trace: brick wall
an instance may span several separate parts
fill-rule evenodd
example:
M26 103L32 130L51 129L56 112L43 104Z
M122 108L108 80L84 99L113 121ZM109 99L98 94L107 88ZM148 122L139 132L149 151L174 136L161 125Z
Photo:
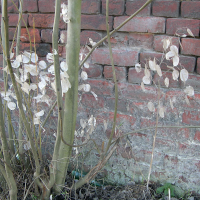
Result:
M200 101L200 41L199 37L200 19L200 1L157 0L152 3L111 37L114 61L117 76L119 91L119 99L116 137L125 133L155 125L156 115L151 113L147 107L147 102L152 101L156 106L158 91L154 85L159 79L158 74L153 74L152 82L145 87L147 91L143 92L140 86L144 74L136 72L134 65L140 61L142 68L149 59L157 58L157 62L162 60L163 45L162 40L171 36L172 41L179 49L181 65L189 71L189 79L184 85L180 80L174 81L167 65L172 65L172 61L164 61L161 66L165 76L169 77L169 88L166 88L162 78L160 84L162 92L162 103L165 108L165 117L159 120L159 125L169 126L200 125L200 113L199 109ZM151 179L174 183L186 189L191 189L200 193L200 129L178 128L163 128L158 130ZM91 93L84 93L80 99L78 119L87 118L92 114L97 118L97 127L93 137L97 137L97 144L101 145L111 134L111 126L114 110L114 86L107 45L107 41L94 51L89 60L90 68L85 70L90 78L85 82L90 83L92 90L99 96L97 101ZM119 183L126 183L133 179L137 181L146 179L151 156L154 130L148 129L138 131L123 139L119 147L106 168L105 173L109 181L113 180ZM32 43L34 33L38 56L43 57L52 50L51 40L54 14L54 0L24 0L23 17L29 28ZM96 42L106 35L105 12L105 0L82 0L81 46L89 43L89 38ZM145 3L147 0L110 0L109 10L110 30L115 28ZM9 0L10 41L12 40L17 22L17 11ZM190 105L185 102L183 88L189 85L193 86L195 90L195 95L189 99ZM29 48L27 33L23 23L22 24L21 50ZM196 38L189 36L185 38L176 37L175 33L186 33L186 28L190 29ZM60 34L67 32L67 25L60 20ZM60 55L64 56L65 48L61 45L59 49ZM172 109L169 102L170 97L174 103L174 109ZM97 159L99 155L94 154L93 159ZM0 54L0 61L2 61L2 54ZM15 1L18 7L18 0L14 0ZM32 29L35 24L35 31ZM77 128L81 127L78 123Z

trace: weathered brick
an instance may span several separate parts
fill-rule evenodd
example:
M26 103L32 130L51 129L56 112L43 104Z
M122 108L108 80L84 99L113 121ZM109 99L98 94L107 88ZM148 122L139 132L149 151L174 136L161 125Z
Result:
M89 39L90 38L95 42L97 42L102 38L100 33L99 33L95 31L82 31L80 34L80 44L83 45L90 44Z
M106 17L101 15L82 15L81 18L81 29L85 29L98 30L106 30ZM112 18L110 15L109 20L109 27L111 31L112 28Z
M91 108L100 109L98 108L103 108L105 103L105 101L103 97L102 96L98 96L98 97L97 101L93 95L89 93L86 93L82 95L81 102L84 106Z
M186 124L195 125L199 126L200 124L200 112L197 110L193 111L187 110L185 110L182 116L182 122Z
M135 68L129 68L128 75L128 82L131 83L141 84L142 80L142 79L144 76L144 70L141 70L141 72L136 72Z
M171 17L178 17L179 15L179 8L180 2L172 1L154 1L152 7L152 12L154 16Z
M179 49L179 38L177 37L169 37L165 35L155 35L154 38L153 46L155 51L163 52L164 51L163 46L163 41L161 40L165 39L169 39L171 40L171 44L177 46Z
M193 87L195 91L196 90L199 90L200 92L200 76L198 75L189 74L188 80L184 83L185 82L181 82L181 86L184 88L189 85Z
M125 99L118 99L118 105L117 110L120 112L127 112L127 103ZM107 98L106 101L106 105L109 109L114 110L115 108L115 98Z
M34 18L35 26L36 27L47 28L51 28L53 27L54 19L54 14L29 14L29 24L32 28L33 26L33 20ZM61 18L59 25L59 28L63 29L67 27L66 22L65 24Z
M149 49L152 49L153 39L153 35L148 33L130 33L129 32L128 37L129 46L137 47L141 47Z
M182 17L191 18L195 18L200 19L200 2L198 1L191 2L183 1L181 4L181 15Z
M200 131L196 131L194 138L194 140L196 140L200 141Z
M146 52L142 52L144 53L140 53L140 62L142 66L143 67L144 67L144 63L148 62L149 60L153 60L155 57L158 64L159 63L161 62L163 54L162 53ZM179 56L180 61L179 62L184 68L188 70L188 72L193 72L195 67L196 61L197 60L193 57L185 56ZM162 70L169 70L169 68L167 68L167 64L168 66L172 66L173 64L171 60L166 60L165 58L164 62L161 63L161 65L160 65Z
M138 58L139 50L137 49L125 48L127 49L112 49L113 55L114 65L121 66L132 66L138 62ZM94 63L102 64L106 65L110 65L111 63L109 54L109 50L104 48L98 48L100 49L96 49L91 56L91 61Z
M38 7L37 2L39 1L35 0L23 0L23 12L37 12L38 11Z
M126 80L126 68L122 67L115 67L115 69L116 77L117 81L121 82L125 82ZM103 71L104 75L104 78L108 79L112 79L113 81L113 77L112 66L105 66L104 69L104 73Z
M114 88L114 84L112 82L104 80L90 80L92 79L88 80L87 79L86 83L90 84L91 88L91 91L95 92L98 95L112 95L113 93Z
M193 36L198 36L199 34L199 25L200 21L195 19L189 19L173 18L169 18L167 19L166 30L166 34L171 35L173 35L178 31L179 34L179 30L183 35L183 33L187 34L186 28L185 27L189 28L192 32L195 35Z
M181 43L182 45L181 53L183 54L192 55L200 56L200 39L188 38L183 38Z
M132 15L134 13L143 6L146 2L146 0L135 0L133 1L126 1L126 14L128 15ZM150 14L150 12L151 4L147 5L141 12L139 12L137 16L149 16Z
M53 30L51 29L42 29L41 32L41 40L46 43L52 43L52 36Z
M17 0L13 0L13 2L10 0L8 0L7 3L7 9L8 13L18 12L18 11L15 6L16 5L18 9L19 5L19 1ZM13 3L14 1L15 5Z
M109 15L123 15L124 11L124 7L125 1L123 0L110 0L109 3ZM104 14L105 16L106 12L106 0L102 0L102 14Z
M18 14L10 13L8 14L9 22L9 26L13 26L16 27L18 23ZM27 26L28 19L28 15L27 14L23 14L22 16ZM23 21L22 22L22 27L25 27L25 25ZM0 16L1 18L1 14ZM1 24L1 20L0 22Z
M117 46L121 47L124 46L128 46L128 34L120 32L117 32L113 34L110 38L111 46L113 47ZM108 45L108 41L107 39L103 42L107 45Z
M47 53L51 52L51 45L49 44L36 43L36 50L37 54L39 57L43 57L47 55ZM28 43L20 43L20 49L21 51L28 50L29 52L30 48L30 44ZM33 45L32 43L32 47L33 49Z
M144 93L140 85L136 85L125 83L119 83L118 86L119 93L119 97L130 99L134 99L142 101L147 101L151 100L152 101L156 101L157 99L157 92L155 88L149 86L145 86L146 91Z
M197 60L197 73L200 74L200 57L198 57Z
M97 64L93 64L89 63L89 68L83 68L83 71L87 72L89 78L101 78L102 76L103 68L102 66Z
M38 0L38 4L39 12L45 13L46 12L50 13L51 12L55 12L55 0Z
M96 14L100 13L100 0L92 1L94 0L82 0L81 9L81 13L86 14Z
M34 42L34 38L35 38L35 42L38 43L41 41L40 32L40 30L39 29L35 29L29 28L28 30L31 38L31 42ZM21 31L21 41L24 42L29 42L29 36L27 32L26 28L22 28Z
M132 19L121 28L120 27L119 31L132 32L142 32L159 33L164 33L165 31L165 18L159 17L136 17ZM119 17L115 17L114 20L114 28L116 28L129 17L125 16L121 16Z
M161 87L166 87L164 81L166 77L169 78L169 88L176 88L180 87L180 80L176 81L177 80L173 80L172 73L170 72L163 72L162 75L162 77L161 77L156 73L154 76L153 80L156 85L158 85L158 81L159 82Z

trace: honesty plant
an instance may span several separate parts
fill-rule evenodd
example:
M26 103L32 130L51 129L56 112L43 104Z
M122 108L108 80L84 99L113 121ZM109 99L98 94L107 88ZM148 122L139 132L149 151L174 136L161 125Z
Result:
M174 45L172 45L171 38L166 38L164 39L163 40L164 58L167 60L171 60L172 62L172 66L168 66L166 67L170 70L167 71L172 71L172 79L177 81L180 76L180 80L185 83L188 79L189 75L188 71L179 62L178 48ZM144 72L144 76L142 79L141 87L145 93L145 86L143 85L148 85L151 83L152 79L152 74L157 73L160 78L162 78L162 77L165 72L162 72L161 67L160 68L161 63L158 63L155 58L153 60L149 60L145 65ZM194 88L191 86L187 86L184 90L185 96L185 100L188 105L190 105L189 100L187 96L193 96L194 94ZM164 118L165 109L161 104L163 103L159 102L158 105L159 113L158 111L160 118ZM155 112L155 107L153 103L149 102L147 107L151 112ZM136 72L139 72L138 73L142 71L141 64L137 63L135 66ZM164 82L165 85L168 89L170 81L168 77L165 77ZM174 108L173 103L175 100L173 97L173 101L169 96L170 105L172 109ZM193 36L191 30L187 28L186 30L190 36ZM183 37L188 36L184 34L180 35L179 36ZM160 101L159 98L158 101Z

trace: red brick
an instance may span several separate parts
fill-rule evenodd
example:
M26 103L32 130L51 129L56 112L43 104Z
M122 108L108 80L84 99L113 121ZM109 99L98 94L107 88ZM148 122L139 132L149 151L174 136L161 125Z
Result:
M55 0L38 0L38 4L39 12L44 12L42 13L49 12L47 13L54 12L55 12Z
M9 26L12 26L16 27L18 23L18 14L10 14L12 13L8 14L9 20ZM27 26L28 16L27 14L23 14L22 16ZM23 20L22 22L22 27L25 27ZM1 14L0 16L1 18Z
M91 108L100 109L98 108L103 108L105 103L105 101L103 97L99 96L98 95L98 100L96 100L94 96L90 93L86 93L82 95L81 103L85 106Z
M81 29L85 29L98 30L106 30L106 17L101 15L82 15L81 18ZM112 19L114 18L110 17L109 18L109 27L111 31L112 28Z
M179 34L179 30L181 34L182 33L187 34L186 28L185 27L189 28L192 32L195 35L193 36L198 36L199 34L199 25L200 21L195 19L184 19L178 18L180 19L176 18L168 18L167 21L166 30L166 34L173 35L178 31Z
M196 90L199 90L200 88L200 76L191 74L190 73L188 79L185 83L181 81L181 86L184 88L189 85L193 87L195 91Z
M181 42L182 46L181 52L182 54L193 55L200 56L200 39L188 38L182 38L182 44Z
M163 52L164 51L163 46L163 41L161 40L165 39L169 39L171 40L171 44L177 46L179 49L179 38L177 37L169 37L165 35L155 35L154 37L154 41L153 46L155 51Z
M153 81L157 86L159 81L161 87L166 87L164 81L166 77L169 78L169 88L176 88L180 87L180 81L173 80L172 75L172 73L170 72L165 72L161 73L163 74L161 78L157 73L154 75Z
M132 66L138 62L138 58L139 50L130 49L126 48L127 49L112 49L113 55L114 65L121 66ZM111 63L109 54L109 50L104 48L99 48L94 51L91 57L91 61L94 63L96 63L106 65L110 65Z
M131 83L141 84L142 80L142 79L144 76L144 72L143 68L142 71L138 73L139 72L136 72L135 68L129 68L128 77L128 82Z
M52 43L52 36L53 30L51 29L45 29L41 30L41 40L46 43Z
M51 46L50 44L36 43L36 52L39 57L43 57L47 55L47 53L51 52ZM20 46L20 50L22 51L26 50L30 51L30 43L21 43ZM32 48L34 48L33 44L32 43Z
M194 138L194 140L196 140L200 141L200 132L198 131L196 131Z
M152 49L153 39L153 35L148 33L129 33L128 36L129 46L137 47L141 47L149 49Z
M200 74L200 57L198 57L197 60L197 73Z
M102 38L100 33L99 33L95 31L82 31L80 34L80 44L83 45L90 44L89 39L90 38L95 42L97 42Z
M183 1L181 4L181 15L182 17L191 18L195 18L200 19L200 2L196 1L190 2Z
M31 37L31 42L34 42L34 36L35 38L35 42L37 43L41 41L40 32L40 30L39 29L35 29L29 28L28 30ZM22 28L21 31L21 41L24 42L29 42L29 38L26 28Z
M196 125L199 126L200 124L200 112L197 110L193 111L185 110L182 116L182 122L186 124L192 125Z
M156 2L153 2L152 8L152 12L154 16L172 17L178 17L179 15L179 4L181 3L174 1L158 1L160 2L154 1Z
M142 52L144 53L140 53L140 62L143 68L144 66L144 64L150 60L153 60L155 56L157 63L159 63L161 62L163 54L162 53L146 52ZM197 60L193 57L185 56L180 56L179 59L180 57L180 62L183 67L189 71L187 72L193 72L195 67L196 61ZM164 62L161 63L161 65L160 65L162 70L168 70L170 69L166 67L168 66L166 65L171 66L173 65L171 60L166 60L165 58Z
M29 14L29 24L32 28L33 26L33 20L34 18L35 26L36 27L47 28L51 28L53 27L54 19L54 14ZM64 29L67 27L66 22L65 24L61 18L59 25L59 28Z
M117 81L121 82L125 82L126 80L126 68L122 67L115 67L115 69L116 77ZM113 77L112 66L105 66L104 69L104 73L103 71L104 75L104 78L108 79L112 79L113 81Z
M120 112L127 112L127 104L126 100L122 99L118 99L118 105L117 110ZM115 108L115 98L107 98L106 101L106 106L109 108L107 109L114 110Z
M89 63L89 68L83 68L83 71L87 72L89 78L101 78L102 76L103 67L101 65L93 64Z
M122 47L123 46L128 46L128 35L127 33L117 32L113 34L110 39L111 43L112 48L113 47L118 46ZM105 40L104 42L107 46L108 44L108 40Z
M127 1L126 4L126 14L128 15L132 15L134 13L143 6L146 2L146 0L136 0L132 1ZM149 16L150 14L150 12L151 4L150 4L144 8L141 12L139 12L137 16Z
M124 7L125 1L123 0L110 0L109 3L109 15L123 15L124 11ZM102 14L104 14L105 16L106 12L106 0L102 0Z
M145 86L146 91L144 93L140 85L136 85L125 83L119 83L118 86L119 93L119 97L127 98L128 99L134 99L142 101L147 101L151 100L152 101L156 101L157 99L157 92L155 88L149 86Z
M112 82L104 80L87 80L86 83L90 84L91 88L91 91L95 92L98 95L112 95L113 93L114 88L114 84Z
M37 12L38 10L37 0L23 0L23 12Z
M165 18L157 17L136 17L132 19L122 27L119 31L132 32L142 32L159 33L164 33L165 31ZM114 28L116 28L129 17L125 16L122 16L120 17L115 17L114 20Z
M17 0L13 0L13 2L10 0L8 0L7 3L7 9L8 13L11 13L15 12L16 13L17 12L18 14L18 11L15 6L16 5L18 9L19 5L19 1ZM13 3L14 1L15 5Z
M86 14L96 14L100 13L100 0L92 1L94 0L82 0L81 9L81 13Z

